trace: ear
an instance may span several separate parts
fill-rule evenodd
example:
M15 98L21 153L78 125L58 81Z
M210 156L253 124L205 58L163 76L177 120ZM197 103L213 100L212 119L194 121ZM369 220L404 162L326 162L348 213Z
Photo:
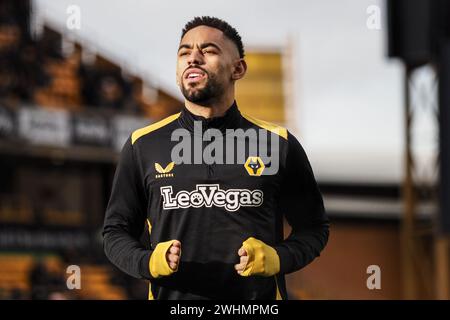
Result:
M242 78L245 74L247 69L247 65L244 59L240 58L242 59L237 60L234 65L234 69L232 75L232 79L234 80L238 80Z

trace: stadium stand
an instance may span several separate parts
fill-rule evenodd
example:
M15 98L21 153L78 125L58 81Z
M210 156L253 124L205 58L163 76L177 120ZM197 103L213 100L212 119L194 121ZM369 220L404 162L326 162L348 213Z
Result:
M99 233L119 147L113 148L110 142L103 146L80 146L66 145L58 147L34 144L17 139L17 118L8 123L3 122L0 118L0 178L2 182L0 188L0 299L142 299L146 297L147 285L122 274L109 264L103 254ZM72 50L63 50L64 34L45 25L39 34L32 34L30 24L32 12L30 0L6 0L0 2L0 115L14 115L24 108L35 110L64 111L74 118L84 115L89 119L101 117L101 121L114 123L116 117L131 116L149 122L158 120L179 110L181 102L163 90L151 87L153 94L150 99L144 90L150 87L139 75L132 74L104 56L98 53L92 61L84 61L83 56L84 47L78 43L73 43ZM71 264L76 264L81 268L82 290L68 290L66 284L67 277L66 268ZM100 130L95 126L94 133ZM110 133L108 128L103 132Z

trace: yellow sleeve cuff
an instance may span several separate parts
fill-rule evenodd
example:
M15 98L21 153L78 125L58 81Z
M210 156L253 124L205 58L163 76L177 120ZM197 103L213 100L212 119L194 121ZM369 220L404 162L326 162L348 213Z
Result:
M149 267L150 273L152 277L157 278L170 275L178 270L178 266L176 270L172 270L167 262L166 255L170 247L175 240L169 240L169 241L158 243L150 257L149 263ZM181 251L180 254L181 256Z
M241 276L253 276L255 275L268 277L277 274L280 270L280 260L278 255L275 249L261 241L251 237L243 242L243 246L246 251L249 258L245 269L241 274Z

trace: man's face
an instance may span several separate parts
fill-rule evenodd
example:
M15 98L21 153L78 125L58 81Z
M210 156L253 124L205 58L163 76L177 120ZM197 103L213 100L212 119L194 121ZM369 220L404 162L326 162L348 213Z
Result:
M235 73L236 63L239 63L240 57L237 49L233 42L224 36L220 30L206 26L199 26L188 31L181 40L178 52L177 61L177 82L185 98L190 102L207 105L222 96L233 87L234 80L236 80Z

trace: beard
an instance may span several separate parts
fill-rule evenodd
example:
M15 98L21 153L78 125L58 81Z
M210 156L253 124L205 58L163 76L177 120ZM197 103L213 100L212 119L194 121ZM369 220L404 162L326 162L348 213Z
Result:
M196 88L200 84L189 85L187 86L182 82L181 90L184 97L190 102L202 105L209 106L211 102L219 98L223 94L224 90L223 86L218 82L215 76L205 71L207 77L205 86L202 88Z

